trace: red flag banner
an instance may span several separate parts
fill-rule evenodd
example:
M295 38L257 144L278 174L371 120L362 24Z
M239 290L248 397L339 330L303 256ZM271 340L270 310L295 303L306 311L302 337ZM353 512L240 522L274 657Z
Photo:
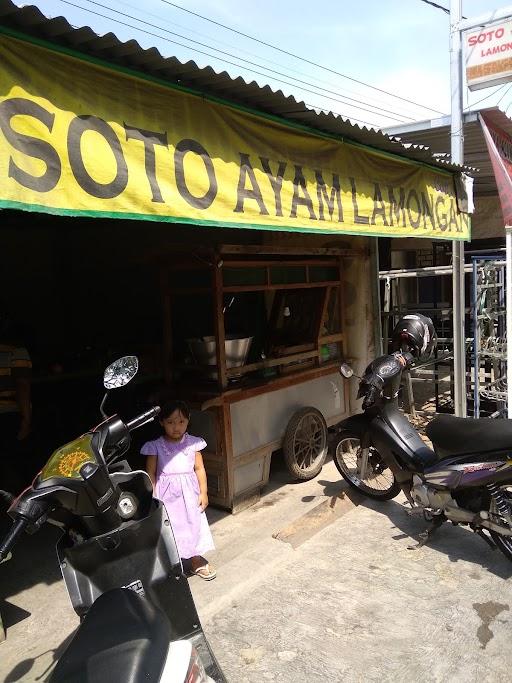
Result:
M492 164L498 190L505 225L512 225L512 138L506 133L495 125L484 115L480 113L479 117L480 121Z

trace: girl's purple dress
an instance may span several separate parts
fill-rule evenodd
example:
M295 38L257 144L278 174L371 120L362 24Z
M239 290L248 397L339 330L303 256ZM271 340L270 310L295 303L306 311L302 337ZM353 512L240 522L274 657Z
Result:
M157 455L156 486L155 496L164 502L172 527L180 556L185 559L200 555L215 548L205 513L198 505L199 485L194 469L195 453L205 448L207 444L203 439L185 433L180 442L170 441L162 437L144 444L141 450L143 456Z

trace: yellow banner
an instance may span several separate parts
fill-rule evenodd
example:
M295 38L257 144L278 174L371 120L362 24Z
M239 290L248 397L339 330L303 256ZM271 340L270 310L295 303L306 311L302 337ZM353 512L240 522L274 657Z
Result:
M104 216L239 227L310 232L425 237L440 239L470 239L469 216L458 213L452 174L297 127L186 91L0 34L0 206L70 215Z

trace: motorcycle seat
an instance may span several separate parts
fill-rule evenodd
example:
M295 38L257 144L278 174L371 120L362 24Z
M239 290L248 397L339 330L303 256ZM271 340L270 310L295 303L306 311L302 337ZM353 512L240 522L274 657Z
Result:
M437 455L441 458L445 458L453 456L480 453L488 453L510 449L512 452L512 421L506 420L496 420L488 418L462 418L451 415L439 415L429 423L426 429L426 434L432 442Z
M50 683L105 683L105 681L129 681L135 683L159 681L165 664L171 637L171 630L169 622L163 612L156 608L148 601L131 590L120 588L105 592L94 602L70 644L58 662L50 679Z

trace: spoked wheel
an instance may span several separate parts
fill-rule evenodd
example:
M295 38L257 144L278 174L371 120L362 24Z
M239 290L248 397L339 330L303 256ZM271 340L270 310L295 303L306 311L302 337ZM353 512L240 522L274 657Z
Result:
M504 536L495 531L489 530L489 532L494 542L507 558L512 561L512 537L508 536ZM507 528L508 524L505 518L500 514L494 496L492 496L489 511L491 520ZM512 486L510 485L500 487L500 491L508 507L508 514L512 516Z
M295 479L304 481L314 478L321 470L327 456L327 425L321 412L312 407L305 407L294 414L288 423L283 444L283 454L288 469Z
M375 448L362 449L359 435L348 432L342 432L340 439L336 448L334 459L337 469L348 484L367 496L379 500L388 500L394 498L400 491L400 486L396 481L393 474L383 461Z

